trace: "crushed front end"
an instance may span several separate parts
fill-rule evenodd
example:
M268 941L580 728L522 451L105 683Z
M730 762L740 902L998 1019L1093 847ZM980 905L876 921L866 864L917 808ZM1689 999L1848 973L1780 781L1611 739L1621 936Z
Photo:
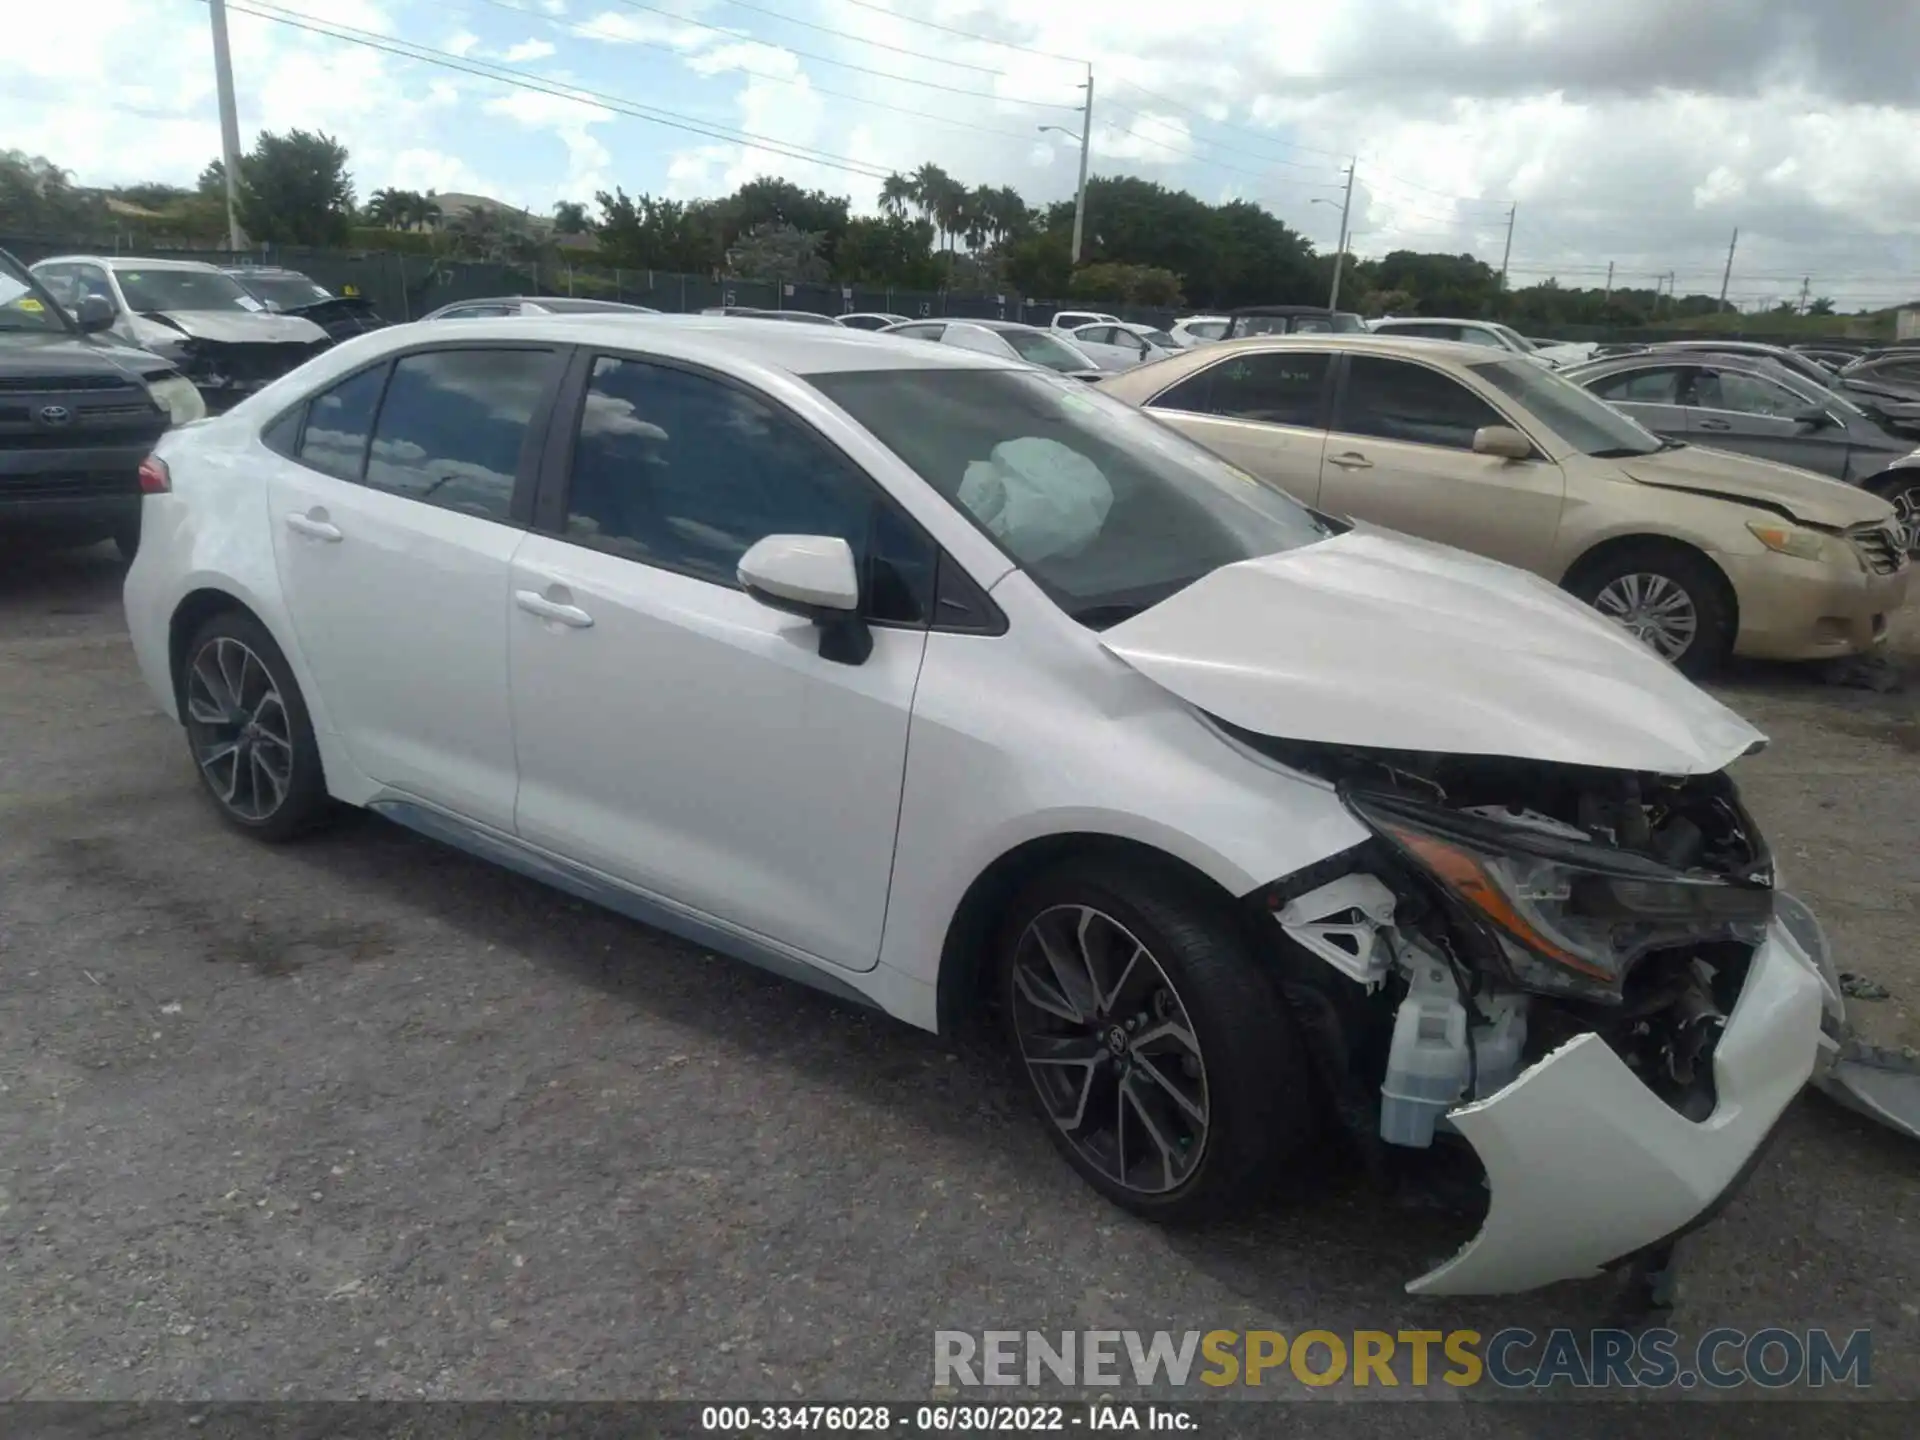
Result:
M228 341L188 336L175 344L170 352L178 365L203 396L210 414L222 414L250 395L332 346L332 338L309 341Z
M1774 867L1764 842L1725 772L1679 777L1497 757L1420 754L1283 741L1234 730L1234 738L1286 766L1331 781L1374 838L1255 895L1260 924L1279 929L1294 963L1287 993L1349 1130L1380 1158L1469 1145L1484 1169L1489 1203L1481 1231L1458 1255L1407 1286L1414 1293L1509 1293L1588 1274L1668 1240L1706 1215L1742 1174L1816 1063L1827 986L1806 950L1775 915Z

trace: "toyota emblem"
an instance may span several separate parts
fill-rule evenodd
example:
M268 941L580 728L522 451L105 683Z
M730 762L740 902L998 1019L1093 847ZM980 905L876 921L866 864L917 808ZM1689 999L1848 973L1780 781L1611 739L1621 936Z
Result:
M39 409L37 417L42 424L51 427L61 427L71 423L72 413L68 407L60 405L46 405Z

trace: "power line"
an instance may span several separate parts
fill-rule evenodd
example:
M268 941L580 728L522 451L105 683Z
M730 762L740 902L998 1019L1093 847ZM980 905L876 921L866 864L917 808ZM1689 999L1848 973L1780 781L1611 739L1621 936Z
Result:
M881 78L948 92L1032 107L1078 111L1081 107L1077 104L1018 99L992 92L953 86L916 77L905 76L783 44L774 45L750 33L687 18L637 0L616 0L632 10L649 12L691 27L724 35L730 38L785 50L795 56ZM622 37L601 31L599 38L617 43ZM860 38L835 31L830 33L852 40ZM1003 72L986 70L987 74L1008 78ZM959 63L939 60L935 57L921 56L939 63ZM966 66L970 69L981 69L985 67Z
M1189 139L1201 144L1253 158L1271 166L1297 169L1324 174L1330 168L1323 165L1309 165L1299 162L1276 159L1268 155L1201 136L1188 129L1185 133ZM1145 113L1141 110L1109 104L1109 113L1114 110L1138 120L1171 128L1178 122L1163 117Z
M1091 63L1082 57L1070 57L1007 41L981 35L941 23L904 14L868 0L841 0L842 3L956 37L1077 65L1085 65Z
M872 40L838 29L802 19L743 0L722 0L733 7L764 15L798 27L909 57L969 70L992 76L1001 76L1002 72L993 68L933 55L880 41ZM742 39L758 39L747 32L736 32L690 20L679 14L632 0L615 0L629 8L646 11L668 17L678 22L737 35Z
M1352 159L1352 155L1277 140L1230 121L1216 121L1194 107L1123 78L1114 82L1211 124L1216 124L1223 128L1240 131L1265 143L1303 152L1322 155L1344 162Z
M245 4L227 0L231 10L282 25L419 62L466 73L514 87L584 103L592 103L630 117L729 143L748 147L874 179L884 179L892 172L860 161L693 119L676 112L658 110L621 97L576 86L551 84L503 66L469 60L413 42L396 40L346 26L332 28L315 23L307 17L254 8L261 0Z
M920 108L897 105L819 85L806 75L778 75L740 65L732 68L738 73L773 83L805 87L814 93L900 114L910 115L927 121L1025 141L1032 139L1029 134L928 113ZM552 15L529 10L508 0L481 0L495 8L545 23L585 39L605 39L604 35L589 28ZM618 43L635 45L689 58L690 54L662 41L623 39Z

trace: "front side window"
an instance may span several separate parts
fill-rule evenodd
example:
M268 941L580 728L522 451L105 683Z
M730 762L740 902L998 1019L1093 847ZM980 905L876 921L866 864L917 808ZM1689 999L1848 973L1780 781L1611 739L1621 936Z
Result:
M1404 361L1350 354L1346 382L1332 428L1343 433L1470 451L1476 430L1508 423L1488 403L1451 377L1428 367Z
M1635 421L1587 392L1576 384L1531 360L1511 359L1470 365L1471 372L1497 389L1560 436L1575 451L1599 458L1627 458L1672 447Z
M0 254L0 331L38 331L63 333L67 329L64 320L46 290L24 271L15 270L4 256Z
M1589 387L1592 393L1610 402L1674 405L1680 404L1682 370L1677 367L1661 367L1653 369L1644 369L1606 377L1595 382Z
M991 538L1073 617L1096 629L1118 623L1225 565L1314 543L1332 531L1298 503L1137 410L1066 378L1024 370L894 370L818 374L806 378Z
M199 311L262 311L265 306L230 276L214 270L156 269L115 266L115 275L128 306L134 312Z
M934 560L932 547L847 460L805 427L744 391L684 370L606 355L595 362L574 448L565 524L567 537L616 555L738 589L737 562L752 545L773 534L826 535L846 539L865 578L868 619L920 623L930 610Z
M504 522L510 519L511 502L531 419L541 404L558 360L552 352L500 349L430 351L403 356L395 363L373 434L364 480L369 486L481 518Z
M369 439L389 368L383 363L352 376L311 400L294 458L306 466L341 479L358 482L364 477Z
M1715 409L1766 417L1787 418L1807 408L1810 402L1782 386L1764 378L1743 372L1702 369L1697 372L1694 387L1694 405L1700 408Z

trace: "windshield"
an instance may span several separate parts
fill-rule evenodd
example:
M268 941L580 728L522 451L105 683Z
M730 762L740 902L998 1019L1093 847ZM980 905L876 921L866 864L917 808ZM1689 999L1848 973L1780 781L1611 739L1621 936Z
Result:
M136 312L193 311L262 311L263 305L230 276L211 270L116 268L114 274L130 309Z
M1133 333L1141 335L1147 342L1157 347L1171 350L1180 348L1179 343L1171 334L1163 330L1153 329L1144 329Z
M1086 356L1061 340L1039 330L1008 330L997 332L1023 360L1060 372L1086 371L1096 368Z
M1118 623L1225 565L1310 544L1333 532L1304 507L1142 413L1066 379L1013 369L942 369L828 373L808 377L809 382L849 414L993 539L1070 615L1095 629Z
M1467 367L1474 373L1523 406L1580 453L1602 458L1620 458L1654 453L1670 446L1633 420L1556 373L1532 362L1506 360Z
M1506 339L1511 347L1521 353L1534 353L1538 348L1534 343L1510 327L1496 323L1489 326Z
M0 255L0 331L34 331L64 333L67 329L65 318L55 303L24 270L19 269L5 255Z
M325 288L303 275L266 275L249 272L238 278L244 287L256 297L284 311L308 306L335 298ZM131 299L131 288L124 273L121 277L123 287L128 289ZM158 308L187 308L183 307L153 307Z

